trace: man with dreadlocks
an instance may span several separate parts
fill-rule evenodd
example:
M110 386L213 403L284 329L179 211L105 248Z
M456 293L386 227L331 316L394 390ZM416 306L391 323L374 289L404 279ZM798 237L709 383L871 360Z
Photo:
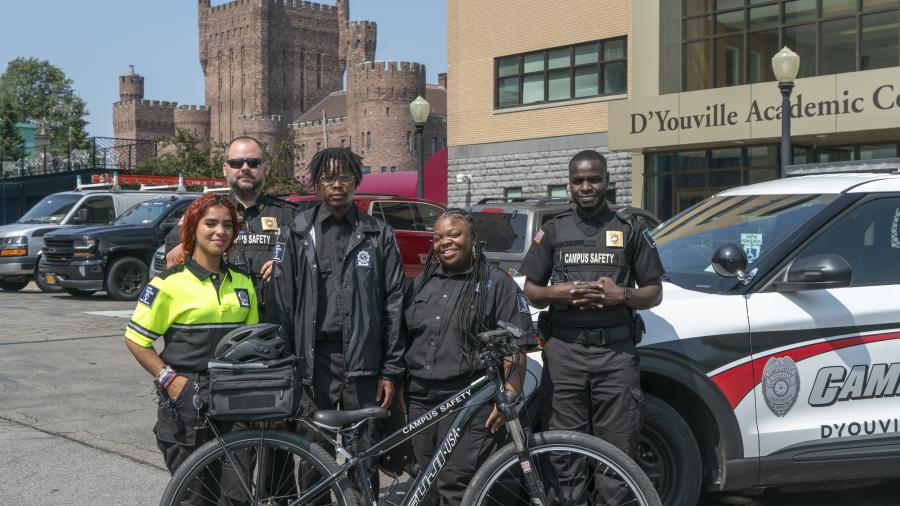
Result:
M393 231L385 223L358 209L353 200L353 194L362 177L362 159L347 148L326 148L315 155L310 163L310 173L323 202L302 213L290 224L282 228L276 245L266 320L283 326L286 336L293 336L296 356L302 357L298 367L303 386L302 407L307 416L320 409L359 409L379 405L386 408L392 403L395 382L403 376L403 344L400 338L404 274L402 261ZM361 447L366 448L373 442L376 426L370 419L361 432ZM377 474L373 465L370 469L370 483L378 490Z
M416 278L405 304L408 349L406 355L408 377L406 390L409 420L413 420L423 415L433 407L484 374L477 355L476 335L480 332L497 329L497 321L505 321L533 334L530 310L524 294L508 274L486 261L471 218L460 211L450 210L439 216L434 225L433 246L427 258L424 271ZM457 449L436 478L437 503L442 505L459 504L475 471L499 445L506 431L500 431L503 421L498 410L488 405L477 413ZM442 437L452 423L452 416L411 439L414 455L420 466L427 465ZM507 360L508 388L520 392L525 356L521 355Z

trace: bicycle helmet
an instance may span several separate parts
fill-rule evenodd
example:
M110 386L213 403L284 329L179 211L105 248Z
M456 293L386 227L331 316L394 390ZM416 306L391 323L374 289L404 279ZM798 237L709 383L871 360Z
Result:
M270 360L280 358L285 352L288 344L282 336L282 330L280 325L265 323L246 326L233 330L222 337L216 347L214 355L214 359L234 362L260 360Z

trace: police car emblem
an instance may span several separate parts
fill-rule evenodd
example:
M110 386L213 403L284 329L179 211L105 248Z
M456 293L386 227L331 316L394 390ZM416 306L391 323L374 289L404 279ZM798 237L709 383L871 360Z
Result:
M791 357L787 356L780 358L772 357L767 362L762 373L762 391L765 402L771 411L778 417L784 417L791 409L797 400L800 386L799 370Z
M247 289L235 288L235 293L238 299L239 303L241 307L250 308L250 297Z
M145 288L138 300L141 303L151 308L158 294L158 289L152 285L148 284Z
M367 250L361 250L358 254L356 260L356 267L370 267L371 260L371 256Z

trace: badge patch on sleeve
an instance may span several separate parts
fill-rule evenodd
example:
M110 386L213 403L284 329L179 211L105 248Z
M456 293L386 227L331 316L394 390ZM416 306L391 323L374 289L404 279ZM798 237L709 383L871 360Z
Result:
M649 230L644 230L643 235L648 244L651 248L656 248L656 244Z
M371 255L367 248L359 251L356 258L355 265L357 267L371 268Z
M517 296L518 306L519 312L526 314L530 314L530 310L527 299L525 295L520 292Z
M534 235L533 239L536 244L540 244L541 241L544 235L544 231L541 227L538 232Z
M250 308L250 296L248 290L240 288L235 288L234 290L239 302L240 306L246 308Z
M273 259L275 262L282 263L284 255L285 249L285 243L281 242L277 242L274 249L273 254Z
M159 292L158 288L157 288L152 285L148 284L145 288L138 300L140 304L141 303L151 308Z

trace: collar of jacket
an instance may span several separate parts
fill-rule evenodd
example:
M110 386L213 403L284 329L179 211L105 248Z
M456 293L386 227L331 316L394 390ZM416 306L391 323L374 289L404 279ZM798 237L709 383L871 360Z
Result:
M301 213L295 218L290 227L291 232L301 237L308 237L315 245L315 223L319 208L325 204L320 203L313 207ZM354 229L354 237L367 233L379 232L382 228L377 219L362 210L357 208L357 214L358 220Z

